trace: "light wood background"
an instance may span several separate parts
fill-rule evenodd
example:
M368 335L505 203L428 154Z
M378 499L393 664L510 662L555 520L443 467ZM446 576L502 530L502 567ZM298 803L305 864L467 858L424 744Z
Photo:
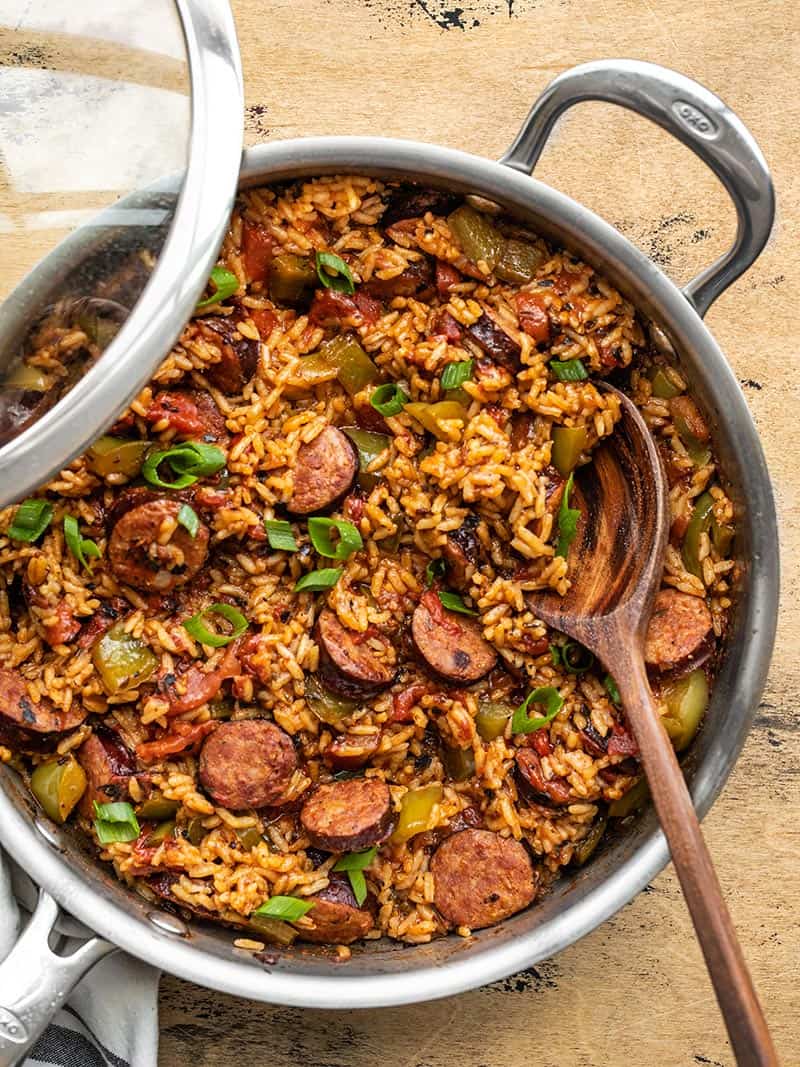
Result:
M743 384L768 454L783 525L783 601L779 637L770 679L758 719L736 771L704 827L785 1065L800 1064L798 930L800 855L798 772L800 765L798 642L800 634L797 495L800 485L798 358L793 291L800 281L797 241L800 13L797 0L596 0L247 0L234 0L247 88L247 142L298 135L361 133L409 136L496 157L508 144L529 105L555 74L582 61L611 56L644 58L676 68L718 92L754 131L773 170L779 197L778 229L757 265L713 307L708 320ZM617 917L558 957L504 982L459 997L415 1007L343 1013L273 1008L230 998L165 977L161 989L161 1067L199 1067L264 1062L277 1067L616 1067L632 1065L733 1067L733 1060L674 876L669 869ZM563 121L537 175L582 200L635 239L678 280L687 280L726 246L733 234L733 213L717 183L686 150L638 118L601 104L585 104Z

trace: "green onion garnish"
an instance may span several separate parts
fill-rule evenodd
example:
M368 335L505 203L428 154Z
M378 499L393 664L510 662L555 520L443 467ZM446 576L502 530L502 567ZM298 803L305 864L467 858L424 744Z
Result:
M264 521L264 525L270 547L276 550L283 551L296 551L298 547L291 524L287 521L283 520L268 519Z
M539 729L549 724L555 717L563 706L564 702L557 689L553 687L541 687L532 691L515 711L512 721L512 734L528 733ZM546 715L542 717L530 718L528 714L529 704L543 704L546 708Z
M463 614L468 615L476 616L478 612L467 607L460 595L447 591L440 590L438 593L439 600L446 609Z
M408 395L397 382L388 382L377 387L370 396L370 405L383 416L389 417L399 414L409 399Z
M362 538L356 527L348 521L331 519L320 517L313 517L308 520L308 533L314 547L319 554L325 557L341 561L346 560L353 552L363 548ZM334 542L330 533L335 529L339 534L338 540Z
M196 306L196 311L221 302L238 290L238 279L234 274L225 268L215 267L211 270L210 283L214 291L212 295L200 301Z
M104 845L117 842L125 842L134 840L140 835L140 827L133 808L128 802L118 802L103 804L93 801L95 817L94 827L100 844Z
M577 526L581 510L569 508L569 497L573 486L574 474L571 473L566 483L560 504L557 519L558 538L555 553L556 557L566 557L577 532Z
M243 614L232 606L226 603L215 603L183 622L183 626L190 635L203 644L214 648L226 646L244 633L248 626L247 620ZM230 634L222 634L209 631L204 624L203 617L209 613L218 614L228 621L232 628Z
M322 568L303 575L297 582L294 587L294 592L309 591L319 591L331 588L336 584L343 572L343 568Z
M556 378L560 381L580 381L588 378L588 374L580 358L566 361L551 360L549 366Z
M272 897L258 908L253 914L293 922L302 917L314 907L314 901L300 899L296 897L281 895L277 895Z
M184 527L193 539L195 538L199 527L199 518L193 508L188 504L183 504L179 510L177 518L178 523Z
M561 651L560 647L554 644L550 644L549 649L551 656L552 666L557 667L562 666L561 657Z
M581 674L591 669L595 661L595 657L591 651L577 642L569 641L561 648L561 661L564 668L568 673Z
M34 542L41 536L52 520L53 514L53 507L48 501L38 498L29 498L22 502L18 508L8 532L8 537L19 541Z
M429 561L424 573L426 586L429 588L437 578L442 577L445 572L445 561L441 558L436 558Z
M150 484L161 488L174 489L185 488L193 484L201 477L215 473L225 465L226 460L225 453L215 446L192 441L179 444L166 449L154 452L147 456L142 467L142 475ZM173 482L164 481L159 473L159 467L166 460L177 476Z
M445 366L440 379L441 389L446 390L460 388L464 382L468 380L472 377L474 362L471 358L465 361L450 363Z
M603 683L603 685L610 698L615 705L620 706L622 702L620 694L616 683L614 679L610 674L606 674Z
M345 262L337 254L317 251L316 256L316 269L319 280L324 287L348 294L354 294L355 287L351 271Z
M71 552L84 568L89 569L89 565L86 559L87 555L93 558L99 558L101 553L95 542L90 539L82 539L80 533L77 519L73 516L68 515L64 517L63 527L66 542Z
M332 868L333 871L346 871L356 900L360 907L367 898L367 889L363 870L371 864L375 858L377 851L376 846L366 850L347 854L341 857Z

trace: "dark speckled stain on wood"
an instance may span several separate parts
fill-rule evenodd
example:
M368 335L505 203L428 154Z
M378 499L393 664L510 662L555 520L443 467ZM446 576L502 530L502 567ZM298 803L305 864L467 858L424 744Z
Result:
M246 107L245 112L245 123L247 128L253 130L259 137L267 137L270 131L266 121L266 117L268 110L268 106L261 104L255 104Z
M763 385L755 379L749 378L740 379L740 383L743 388L747 388L754 389L759 391L763 389Z
M557 989L560 975L558 964L553 960L545 960L518 973L482 988L482 992L491 993L499 992L510 993L523 993L538 992L548 989Z
M442 30L453 30L468 31L481 26L484 19L501 16L512 18L536 7L537 0L441 0L363 0L366 7L376 14L383 23L402 28L420 20L426 21Z

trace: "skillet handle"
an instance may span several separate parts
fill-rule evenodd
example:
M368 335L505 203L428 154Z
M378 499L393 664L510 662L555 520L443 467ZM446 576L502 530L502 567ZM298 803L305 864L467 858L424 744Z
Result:
M614 59L590 63L572 68L552 81L533 106L514 142L499 162L524 173L532 172L557 120L568 108L581 101L596 100L614 103L649 118L685 144L711 168L728 191L737 211L737 232L732 248L685 286L683 293L702 318L720 294L754 263L770 235L775 211L774 189L767 164L754 138L741 121L718 97L694 81L664 67L641 61Z
M52 897L40 889L38 904L22 934L0 967L0 1067L10 1067L21 1062L34 1045L56 1012L63 1004L81 978L98 962L117 948L100 938L90 938L69 956L62 956L51 951L48 943L60 914L59 906Z

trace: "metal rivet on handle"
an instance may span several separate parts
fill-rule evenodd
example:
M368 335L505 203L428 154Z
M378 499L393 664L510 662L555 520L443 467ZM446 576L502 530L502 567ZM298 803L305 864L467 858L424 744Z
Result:
M188 936L189 930L185 922L175 916L170 915L164 912L154 912L147 913L147 917L151 924L162 932L179 936Z

